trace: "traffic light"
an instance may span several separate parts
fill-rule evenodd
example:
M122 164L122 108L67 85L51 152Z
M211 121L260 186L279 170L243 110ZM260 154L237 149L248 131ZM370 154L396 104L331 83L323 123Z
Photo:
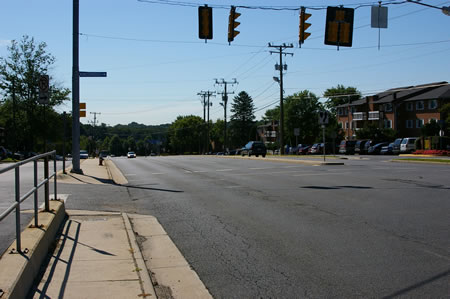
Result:
M86 103L79 103L79 117L86 117Z
M305 11L305 7L301 7L300 15L299 36L299 44L300 48L302 43L303 44L306 39L312 34L304 31L307 29L311 26L311 24L305 22L307 19L311 17L311 14L306 13Z
M327 45L331 45L351 47L352 45L353 26L354 18L354 9L350 8L336 7L328 7L327 9L326 26L325 39L324 43Z
M213 31L212 12L212 8L206 5L198 8L199 22L199 38L207 40L208 39L213 39Z
M231 6L231 8L229 18L228 37L228 42L231 43L234 39L240 32L236 30L235 29L241 24L235 20L242 14L235 12L236 8L233 6Z

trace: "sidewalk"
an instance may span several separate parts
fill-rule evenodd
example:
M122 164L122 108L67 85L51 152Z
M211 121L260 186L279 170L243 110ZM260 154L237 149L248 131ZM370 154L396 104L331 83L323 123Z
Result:
M208 298L212 297L197 275L192 269L155 217L148 215L70 210L66 210L67 217L60 234L53 243L54 251L42 264L44 268L28 296L35 298ZM39 245L29 244L29 254L3 255L0 260L0 298L23 298L23 286L34 278L24 277L22 268L31 262L34 249ZM128 182L111 160L106 160L106 165L98 165L98 159L82 160L81 168L84 174L72 174L68 168L66 174L58 173L58 184L124 184ZM53 201L56 210L60 207L64 212L64 204ZM32 233L33 228L28 228L22 234ZM30 243L42 243L42 239L38 238ZM33 267L38 269L40 264Z

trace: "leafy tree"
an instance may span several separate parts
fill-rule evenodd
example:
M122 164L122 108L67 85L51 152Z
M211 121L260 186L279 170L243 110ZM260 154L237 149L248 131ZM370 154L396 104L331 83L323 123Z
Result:
M187 116L178 116L175 122L173 122L169 129L170 146L174 152L181 154L186 153L192 153L199 152L201 147L204 144L203 139L204 141L203 130L203 119L197 116L191 115Z
M255 109L252 98L244 91L242 91L234 98L231 107L231 112L233 113L231 116L231 138L232 144L237 146L241 146L245 144L250 138L252 131L255 131L254 126L254 121L255 117L254 112Z
M50 138L60 137L62 134L50 135L50 128L48 123L54 123L58 122L59 115L54 112L53 108L68 99L70 92L67 88L59 88L50 74L49 103L43 106L38 103L38 85L40 76L48 73L55 61L54 57L46 51L47 44L43 42L37 44L34 39L24 35L21 41L12 41L11 45L7 47L8 57L0 57L0 89L5 101L1 108L1 125L9 132L8 137L8 146L28 150L41 150L43 145L48 141L54 143L57 141ZM41 148L36 148L39 144ZM55 128L60 128L63 126L59 126Z
M443 105L440 110L442 116L442 120L444 120L444 126L445 136L449 136L450 134L450 103L447 103Z
M109 148L109 152L114 155L119 156L122 154L122 143L118 135L114 135L111 139L110 141Z
M330 110L334 114L336 114L336 107L340 105L355 101L361 99L361 93L354 87L346 87L342 85L338 84L337 87L327 89L324 93L324 97L328 97L328 101L325 103L325 107Z
M210 136L214 151L218 151L222 150L224 142L224 134L223 136L224 128L225 124L223 120L219 119L214 123L215 124L210 125Z
M145 156L147 155L146 150L145 142L143 140L139 140L136 144L136 150L138 155Z
M432 136L439 136L440 127L436 120L431 120L431 122L424 125L421 129L421 135L425 137Z
M379 128L378 124L376 123L370 123L368 124L367 124L362 128L360 130L356 131L356 135L357 139L371 139L381 141L390 141L395 140L397 132L390 128Z
M294 94L285 98L284 108L285 112L285 143L293 145L295 143L296 139L294 135L294 128L300 128L300 135L298 138L299 143L314 143L320 134L320 127L317 120L318 118L318 111L322 109L321 105L316 95L305 89L304 91Z

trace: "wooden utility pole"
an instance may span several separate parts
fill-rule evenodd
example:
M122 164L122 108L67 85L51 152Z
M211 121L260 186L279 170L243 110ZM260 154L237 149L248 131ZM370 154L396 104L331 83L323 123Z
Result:
M283 97L283 92L284 94L283 85L283 69L287 71L287 65L283 66L283 62L282 59L283 55L289 55L293 56L293 53L286 53L282 51L286 49L287 48L293 48L292 44L288 45L284 44L280 45L273 45L270 43L267 45L272 48L276 48L279 50L277 51L270 51L270 54L279 54L280 63L279 67L280 75L279 80L276 80L276 77L273 78L280 84L280 112L279 133L280 151L280 155L284 154L284 118Z
M224 140L223 149L224 153L226 152L227 148L227 108L228 94L234 94L234 92L228 92L227 89L227 85L229 84L233 85L238 83L237 81L234 77L233 81L226 81L222 78L219 82L216 78L215 80L215 84L224 86L224 90L221 94L222 94L222 99L223 103L219 103L224 107Z

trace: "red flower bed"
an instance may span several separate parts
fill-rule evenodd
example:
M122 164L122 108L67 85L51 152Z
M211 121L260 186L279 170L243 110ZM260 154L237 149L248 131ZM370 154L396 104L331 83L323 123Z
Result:
M417 150L412 154L421 155L428 155L445 156L450 156L450 151L446 150Z

